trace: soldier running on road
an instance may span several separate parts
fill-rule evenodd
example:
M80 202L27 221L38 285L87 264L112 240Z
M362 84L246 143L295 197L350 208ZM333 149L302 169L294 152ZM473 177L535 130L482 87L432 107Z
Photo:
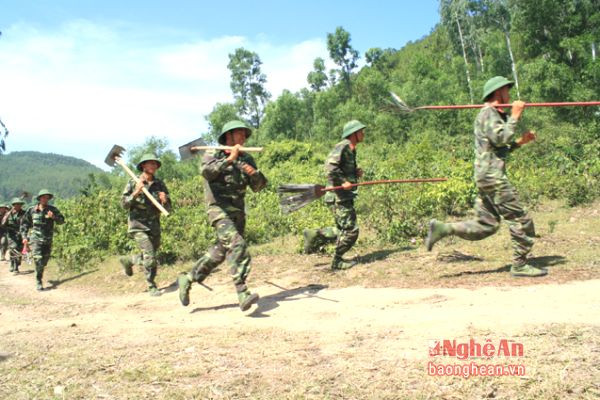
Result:
M251 293L246 286L246 280L250 270L251 257L248 251L246 242L243 236L246 222L245 207L245 196L248 185L255 193L261 190L267 185L267 179L258 169L254 159L249 154L239 151L252 132L242 121L229 121L223 128L218 140L220 144L235 147L229 151L207 152L202 161L201 173L205 179L205 195L209 220L216 231L217 241L195 264L190 273L180 275L178 278L180 302L186 307L189 303L189 294L192 282L200 283L219 265L226 259L230 266L230 271L238 296L239 305L242 311L248 310L259 298L258 294Z
M514 261L511 268L511 275L517 277L534 277L546 275L548 270L534 267L528 264L527 257L534 243L535 230L533 221L522 207L516 190L509 181L506 172L505 163L510 152L535 139L534 132L526 132L520 138L515 140L515 129L525 105L523 101L514 101L511 116L495 106L499 104L506 104L510 101L509 90L514 83L505 78L498 76L487 81L484 86L483 99L486 103L479 113L474 124L475 142L475 179L479 193L475 203L476 220L453 223L445 223L435 220L431 220L425 246L430 251L435 243L444 237L452 235L471 241L481 240L497 232L502 218L508 222L514 251Z
M42 189L39 193L37 197L38 204L29 208L24 215L21 226L21 234L23 238L22 245L27 246L31 243L32 254L35 264L35 269L36 287L38 291L43 291L43 286L42 281L44 270L50 258L52 249L52 244L54 232L54 224L63 224L65 220L58 208L48 203L54 196L48 189Z
M158 264L156 259L161 237L160 212L148 198L142 192L143 186L168 210L172 209L168 190L164 182L154 176L161 165L161 161L151 154L145 154L137 165L137 169L142 173L137 184L132 180L128 182L122 194L121 203L124 208L129 211L128 224L128 233L136 242L141 251L141 255L119 258L127 277L133 275L133 264L140 263L144 266L150 296L160 296L161 294L155 282Z

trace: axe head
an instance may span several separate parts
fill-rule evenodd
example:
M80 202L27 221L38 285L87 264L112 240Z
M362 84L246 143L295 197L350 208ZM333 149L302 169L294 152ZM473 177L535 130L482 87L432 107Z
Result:
M185 161L186 160L194 157L194 156L199 153L196 151L192 151L191 148L195 146L205 146L206 144L203 139L199 138L184 145L179 147L179 152L181 161Z
M110 166L113 167L115 166L115 161L116 157L122 157L122 155L125 151L126 150L122 147L118 145L114 145L111 149L110 151L105 159L105 163Z

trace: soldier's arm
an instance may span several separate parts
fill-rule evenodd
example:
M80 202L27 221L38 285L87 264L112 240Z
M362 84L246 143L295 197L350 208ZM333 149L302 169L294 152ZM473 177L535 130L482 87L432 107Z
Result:
M249 184L251 188L254 192L258 192L265 188L267 184L267 180L265 176L258 168L253 158L249 154L244 161L252 167L255 171L254 175L249 175Z
M123 208L128 210L131 209L135 199L132 194L134 190L134 187L131 180L126 185L122 194L121 201L121 205Z
M27 210L23 216L20 228L20 232L23 239L28 239L28 234L31 227L33 225L30 210Z
M167 200L165 204L163 205L166 210L170 212L171 210L172 212L172 204L170 196L170 194L166 185L162 180L160 183L161 186L160 191L164 192Z
M55 223L59 225L63 224L65 221L64 215L62 214L58 208L54 207L52 211L53 211L54 216L53 218Z
M343 156L344 150L346 146L338 145L332 151L329 155L326 161L326 171L329 179L335 186L339 186L343 184L347 179L341 167L343 163Z
M225 169L229 164L226 158L218 158L213 154L207 152L204 156L202 162L201 172L203 176L206 180L211 181L215 180Z
M495 147L508 147L515 141L515 131L517 120L509 116L505 122L497 113L490 109L484 122L484 130L487 137Z
M5 227L7 223L10 212L6 212L1 219L0 224L0 226Z

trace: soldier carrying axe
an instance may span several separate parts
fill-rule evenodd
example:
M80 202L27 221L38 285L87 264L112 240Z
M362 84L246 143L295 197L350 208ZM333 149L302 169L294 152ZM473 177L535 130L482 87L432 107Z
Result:
M209 220L216 231L217 241L195 264L190 272L180 274L178 278L179 296L182 306L188 306L190 301L189 293L193 282L202 283L211 272L227 258L230 267L230 271L238 296L240 310L245 311L258 301L259 296L249 291L246 285L246 280L249 273L251 258L243 235L246 221L245 208L245 193L248 186L255 192L262 190L267 184L266 178L259 170L253 158L246 152L252 150L242 147L253 131L242 121L230 121L224 125L218 140L219 144L228 148L204 153L202 161L201 172L205 180L205 195ZM183 159L195 150L193 142L179 149Z

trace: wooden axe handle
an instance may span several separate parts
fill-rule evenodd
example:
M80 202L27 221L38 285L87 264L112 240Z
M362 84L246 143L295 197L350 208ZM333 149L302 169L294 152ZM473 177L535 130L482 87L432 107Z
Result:
M231 146L191 146L190 151L212 150L230 150L234 148ZM253 152L259 152L263 150L263 147L241 147L240 151Z
M156 207L163 215L168 216L169 212L157 201L155 197L151 195L149 191L144 187L141 189L146 196ZM115 157L115 162L122 167L129 176L133 179L136 184L139 182L139 177L135 175L133 171L124 163L120 157Z

